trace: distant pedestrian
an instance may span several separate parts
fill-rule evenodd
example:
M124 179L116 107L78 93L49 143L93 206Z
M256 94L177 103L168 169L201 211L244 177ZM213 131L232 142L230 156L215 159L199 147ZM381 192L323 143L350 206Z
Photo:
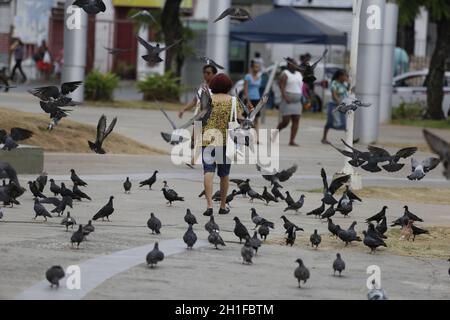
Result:
M298 145L295 141L299 126L300 119L302 112L302 96L303 78L300 72L295 70L295 66L290 63L287 64L287 69L282 72L279 82L282 97L282 101L280 105L280 111L282 119L276 128L280 131L288 126L290 121L292 123L289 145L297 147Z
M247 106L252 110L259 102L261 98L260 90L262 82L262 78L260 73L261 67L259 63L252 59L251 63L250 72L244 78L244 97L246 101ZM260 113L257 113L255 121L255 129L258 133L259 121Z
M348 77L347 72L341 69L336 71L332 79L331 88L332 100L328 103L327 108L327 121L324 130L322 141L325 144L330 144L327 138L328 136L329 129L342 130L346 130L346 121L345 114L338 112L332 112L344 99L348 97L349 92L348 83Z
M22 68L22 61L24 60L25 56L25 47L23 43L20 38L17 38L14 42L10 48L14 55L15 63L10 78L13 82L14 81L16 72L18 69L22 77L22 81L25 82L27 81L27 78Z

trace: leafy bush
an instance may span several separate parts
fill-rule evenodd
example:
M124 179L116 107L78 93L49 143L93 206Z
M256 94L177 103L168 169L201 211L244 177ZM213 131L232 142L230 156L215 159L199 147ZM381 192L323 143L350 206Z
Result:
M169 72L163 75L155 74L148 76L145 80L139 81L137 85L139 92L143 93L144 97L144 100L149 101L157 100L174 102L172 101L178 101L181 94L183 90L179 83L179 79L174 77L173 78L173 73Z
M423 119L424 114L426 110L426 108L424 104L420 102L409 103L403 102L399 105L399 106L392 109L392 119L395 120L418 120Z
M135 79L136 69L136 67L132 64L124 61L120 61L115 69L116 74L121 78L126 79Z
M99 101L113 101L114 95L113 96L114 90L119 86L119 79L116 74L110 73L102 73L96 70L92 70L86 77L85 84L85 98L89 100Z

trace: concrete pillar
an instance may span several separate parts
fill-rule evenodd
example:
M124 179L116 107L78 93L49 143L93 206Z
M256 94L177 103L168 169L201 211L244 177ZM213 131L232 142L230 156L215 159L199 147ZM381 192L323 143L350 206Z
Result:
M206 55L220 64L227 70L229 65L229 40L230 18L228 17L215 23L212 22L224 11L231 6L231 0L216 0L210 1L209 14L210 18L208 23L207 40L207 50Z
M382 57L382 47L384 32L383 32L385 5L385 0L363 0L361 10L359 36L357 72L356 81L356 94L357 98L366 103L372 103L371 108L361 108L357 110L356 115L355 131L361 143L368 144L375 142L378 138L380 81Z
M87 34L88 16L82 9L72 5L73 1L71 0L66 0L65 4L64 27L64 65L62 71L62 82L79 81L84 81L85 76L87 41ZM82 102L84 101L84 86L80 86L71 96L75 101Z
M392 82L394 71L394 57L396 42L396 33L392 30L397 30L398 18L398 11L399 13L398 5L394 3L387 3L385 9L384 33L382 58L381 77L379 123L385 123L391 121L392 101L392 93L393 89Z

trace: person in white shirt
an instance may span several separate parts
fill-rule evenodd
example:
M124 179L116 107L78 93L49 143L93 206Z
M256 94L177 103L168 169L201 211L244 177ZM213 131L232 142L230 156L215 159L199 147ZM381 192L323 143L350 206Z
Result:
M300 72L298 72L292 64L288 63L287 68L281 75L279 82L282 97L282 101L280 105L280 112L282 117L281 121L276 128L280 131L287 127L291 121L292 123L289 144L291 146L299 146L295 141L298 131L300 119L302 112L302 96L303 78Z

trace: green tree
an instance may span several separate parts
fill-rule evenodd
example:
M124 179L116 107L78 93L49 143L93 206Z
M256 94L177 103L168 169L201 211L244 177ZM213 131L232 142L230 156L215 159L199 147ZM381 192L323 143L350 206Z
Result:
M445 118L442 109L444 90L446 61L450 55L450 0L397 0L400 10L400 23L405 24L412 24L419 13L421 7L426 8L429 13L430 21L436 23L437 29L437 37L436 46L431 58L429 69L426 82L427 84L427 117L438 120Z
M166 1L162 11L161 20L162 29L166 45L169 45L183 38L183 26L180 19L180 8L182 0L172 0ZM184 60L179 58L179 53L180 48L178 46L170 48L166 53L165 66L166 73L170 70L176 70L177 76L180 69L181 71L181 67L177 66L174 67L174 64L183 64Z

